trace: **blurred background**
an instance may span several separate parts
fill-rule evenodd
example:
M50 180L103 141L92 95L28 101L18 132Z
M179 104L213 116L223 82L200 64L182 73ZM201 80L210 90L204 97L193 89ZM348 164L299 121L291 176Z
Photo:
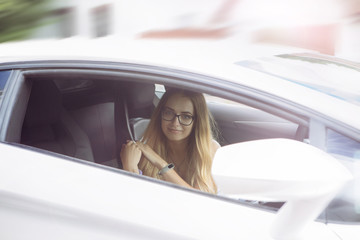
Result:
M226 39L231 41L235 44L272 43L288 46L308 49L358 62L360 62L360 0L61 0L0 0L0 42L16 41L30 39L59 39L76 37L93 38L101 38L112 37L126 39L206 39L214 41Z

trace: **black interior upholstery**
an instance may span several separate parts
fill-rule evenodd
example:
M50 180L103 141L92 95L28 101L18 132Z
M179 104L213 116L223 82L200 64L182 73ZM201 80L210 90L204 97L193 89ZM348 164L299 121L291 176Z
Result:
M155 88L154 84L135 83L131 83L130 88L129 86L126 90L127 96L127 101L129 112L130 119L131 118L138 118L136 117L145 118L150 118L153 110L154 106L153 102L155 94Z
M116 109L117 106L122 105L126 102L129 110L129 121L132 134L139 140L147 126L154 107L153 102L155 89L153 84L146 84L132 83L126 84L119 82L115 83L96 81L93 89L83 89L73 92L66 92L59 90L58 86L51 80L44 79L40 80L33 79L33 83L22 130L21 139L21 143L31 146L74 157L114 167L120 167L117 151L117 143L116 128L121 129L120 134L120 144L129 139L124 117L124 108ZM117 110L120 117L115 118ZM119 96L117 103L115 95Z
M140 140L150 121L151 114L154 109L153 101L155 96L155 88L154 84L148 84L140 83L142 84L137 83L132 86L129 90L127 96L127 100L129 112L129 119L130 129L135 140Z
M115 167L117 167L115 145L116 140L115 137L114 105L114 102L106 102L92 105L69 111L69 113L71 116L86 133L89 139L94 157L95 162L98 163Z
M62 105L62 97L54 82L42 80L33 82L32 88L22 130L21 143L39 148L74 157L90 161L94 161L92 150L89 139L85 133L69 114L67 110Z

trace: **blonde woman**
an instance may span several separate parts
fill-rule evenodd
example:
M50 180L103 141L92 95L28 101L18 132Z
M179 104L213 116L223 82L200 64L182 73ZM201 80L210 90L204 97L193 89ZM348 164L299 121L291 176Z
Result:
M216 151L220 146L212 137L213 122L207 107L205 99L202 94L189 91L172 89L166 92L162 98L154 111L148 127L141 142L135 142L129 141L122 146L121 155L124 170L149 176L165 180L183 186L200 190L211 193L216 193L217 189L211 174L212 159Z

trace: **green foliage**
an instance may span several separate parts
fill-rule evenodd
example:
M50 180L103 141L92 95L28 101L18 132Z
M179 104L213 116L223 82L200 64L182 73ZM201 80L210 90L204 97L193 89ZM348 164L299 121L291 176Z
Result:
M47 6L50 0L0 0L0 42L4 42L8 41L25 39L30 34L40 25L42 20L49 14Z

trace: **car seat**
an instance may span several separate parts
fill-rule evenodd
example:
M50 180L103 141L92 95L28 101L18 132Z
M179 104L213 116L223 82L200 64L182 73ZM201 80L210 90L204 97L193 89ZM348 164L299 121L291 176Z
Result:
M45 80L33 82L29 101L25 116L22 130L21 143L27 145L42 149L93 162L94 160L90 142L86 134L74 120L62 105L61 93L56 86L53 81Z
M129 110L128 114L129 118L129 124L130 132L135 140L140 140L142 137L150 121L151 114L154 109L154 105L153 103L155 95L155 88L154 84L135 83L127 93L127 107Z

